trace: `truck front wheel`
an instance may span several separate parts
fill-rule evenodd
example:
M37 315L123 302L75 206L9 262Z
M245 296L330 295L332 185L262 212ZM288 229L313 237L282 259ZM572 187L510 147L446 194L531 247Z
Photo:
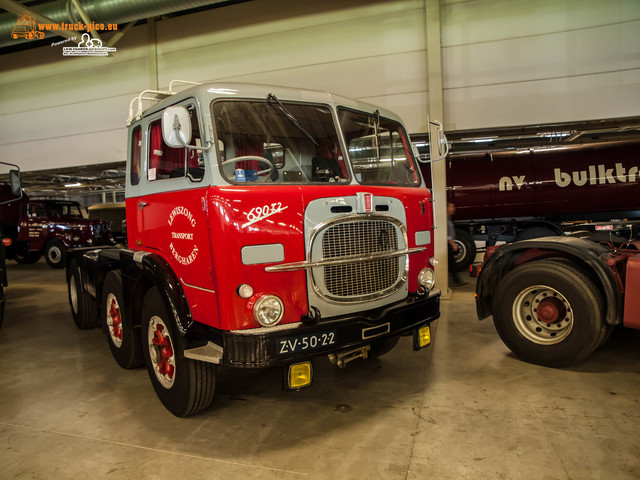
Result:
M148 373L157 395L165 407L176 416L181 417L192 415L209 407L213 399L215 387L215 365L183 357L184 348L183 339L172 316L168 313L158 288L153 286L145 296L142 311L142 335L143 351Z
M45 258L48 265L52 268L57 269L64 268L66 261L66 249L63 243L58 239L51 239L47 244L45 250Z
M125 314L124 310L122 281L120 273L115 271L109 271L105 277L103 288L101 319L113 357L122 368L129 369L141 366L144 362L140 337L140 329L134 329L132 322Z
M608 327L603 318L603 297L593 282L581 271L569 264L550 261L535 261L516 268L507 274L500 282L494 294L493 309L494 324L499 335L507 347L517 356L527 362L553 367L564 367L583 360L597 348L604 337Z

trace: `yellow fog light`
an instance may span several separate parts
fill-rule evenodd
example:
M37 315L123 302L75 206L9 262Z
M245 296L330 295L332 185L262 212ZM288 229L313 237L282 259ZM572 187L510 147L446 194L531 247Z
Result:
M418 329L415 335L414 339L414 348L417 350L427 347L431 342L430 333L430 329L429 324Z
M302 363L294 364L289 366L288 375L288 387L291 389L297 389L305 387L310 385L312 380L312 366L310 362L306 362Z

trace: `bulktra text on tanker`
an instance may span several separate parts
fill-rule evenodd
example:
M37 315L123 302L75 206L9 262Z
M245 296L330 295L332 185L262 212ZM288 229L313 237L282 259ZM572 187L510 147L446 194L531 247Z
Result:
M608 169L604 164L594 165L589 165L586 169L566 172L559 168L554 168L554 183L559 187L564 188L572 184L576 186L609 184L633 182L640 181L640 172L638 167L634 166L627 169L622 163L616 163L614 167ZM519 191L526 182L526 178L524 174L520 176L504 176L500 178L498 183L499 191L511 191L515 187Z

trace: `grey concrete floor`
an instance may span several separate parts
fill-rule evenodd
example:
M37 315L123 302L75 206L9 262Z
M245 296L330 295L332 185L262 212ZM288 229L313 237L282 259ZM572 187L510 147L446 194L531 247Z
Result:
M640 478L640 333L620 328L593 356L575 369L557 370L526 364L514 358L499 340L491 321L477 322L473 300L473 283L454 292L450 300L444 302L431 349L413 353L409 339L404 337L396 349L380 359L356 360L340 371L323 357L314 361L315 385L301 392L282 392L280 369L253 371L219 370L216 398L210 409L189 419L178 419L166 411L157 399L144 368L125 371L114 362L100 330L78 331L69 313L64 272L51 270L42 262L25 267L10 262L5 323L0 330L0 479L223 479L247 478L264 479L617 479Z

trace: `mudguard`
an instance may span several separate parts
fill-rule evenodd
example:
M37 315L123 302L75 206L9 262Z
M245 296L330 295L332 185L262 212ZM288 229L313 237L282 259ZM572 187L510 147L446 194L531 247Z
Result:
M498 249L483 266L476 285L476 309L479 320L492 316L493 295L498 285L506 274L517 266L530 261L551 258L565 258L572 261L593 279L601 290L605 298L606 306L605 318L607 323L613 325L622 322L622 317L624 296L617 286L617 279L607 264L607 260L610 256L610 250L597 243L587 240L571 237L544 237L512 243Z

